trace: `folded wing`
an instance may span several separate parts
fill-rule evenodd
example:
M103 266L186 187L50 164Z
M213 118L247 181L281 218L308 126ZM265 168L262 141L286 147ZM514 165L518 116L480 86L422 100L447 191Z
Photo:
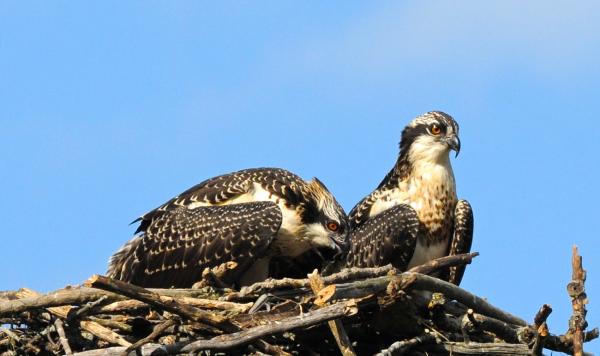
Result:
M373 267L382 266L391 263L401 270L405 270L414 252L420 225L416 212L409 205L401 204L388 209L366 221L351 232L351 248L346 263L348 267Z
M203 206L192 209L177 207L162 211L146 221L144 230L127 244L111 258L108 275L141 286L151 287L156 286L188 287L199 280L204 268L217 266L230 260L238 263L237 276L241 275L258 259L263 257L281 225L282 219L281 211L275 203L266 201L218 206Z

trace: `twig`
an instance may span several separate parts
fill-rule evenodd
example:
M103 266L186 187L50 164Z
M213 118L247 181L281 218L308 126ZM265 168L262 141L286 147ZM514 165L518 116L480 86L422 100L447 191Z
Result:
M202 279L198 282L193 285L192 288L202 288L208 286L215 286L221 288L226 288L230 287L223 281L229 279L230 275L236 272L238 265L235 261L229 261L212 268L208 267L205 268L202 273Z
M242 298L251 294L263 293L270 290L288 288L306 288L310 287L310 282L308 278L302 279L282 278L284 279L268 279L262 282L259 282L247 287L242 288L239 293L228 296L228 300L238 298ZM390 265L380 267L360 268L355 267L343 269L344 270L328 276L322 277L325 284L327 285L361 279L379 277L397 271ZM471 263L472 259L480 254L476 252L471 253L443 257L426 263L422 265L414 267L411 271L427 274L438 270L447 267Z
M96 300L97 301L87 303L86 305L78 309L71 313L67 316L67 322L73 320L82 316L86 314L95 307L99 305L107 299L108 297L109 296L105 295Z
M290 318L282 320L281 322L266 325L262 325L236 333L219 336L209 340L199 340L191 343L181 348L181 349L169 347L167 349L178 352L193 352L201 350L227 350L250 342L259 338L306 326L315 325L330 320L356 314L358 310L355 303L351 301L349 302L341 302Z
M235 313L245 313L251 308L253 303L239 303L209 299L188 297L184 296L178 297L174 297L161 295L160 298L163 302L171 302L172 300L189 305L204 309L209 309L222 310ZM118 301L98 308L93 311L96 313L113 313L151 307L150 305L138 300L129 299L129 300Z
M124 298L113 293L110 293L96 289L81 289L77 288L75 289L62 290L44 295L38 293L34 296L12 300L0 301L0 316L20 313L26 311L35 309L53 307L67 305L75 305L94 301L108 294L108 300L118 300ZM27 289L23 288L15 293L22 296Z
M65 333L64 328L63 322L58 318L54 321L54 325L59 336L59 340L66 355L70 355L73 353Z
M19 292L17 291L0 291L0 300L13 300L19 298L15 295Z
M402 273L408 278L415 277L414 282L407 287L410 289L418 289L443 293L447 298L454 299L477 312L509 323L521 326L528 324L522 319L504 311L494 306L484 299L477 296L459 287L447 282L428 276L410 272Z
M536 336L534 344L532 348L531 354L536 356L540 356L543 355L543 350L545 342L546 339L549 333L547 325L545 321L541 323L541 325L537 328L536 332Z
M473 258L479 256L479 252L471 252L473 253L462 254L442 257L428 262L424 264L411 268L408 272L414 272L429 275L435 272L444 268L457 266L462 265L470 264Z
M353 348L350 340L342 323L340 319L338 319L328 321L328 326L343 356L356 356L356 353ZM317 270L315 269L312 273L308 275L310 282L311 288L314 294L318 295L321 290L326 286L323 280L319 275Z
M239 293L234 293L226 297L229 300L236 299L240 299L252 294L256 294L277 289L292 288L310 288L310 282L309 278L299 279L288 278L276 279L271 278L264 281L242 288ZM337 273L328 276L322 277L325 284L342 283L352 280L377 277L387 274L396 270L390 265L371 268L356 268L356 267L344 269Z
M84 283L88 287L93 287L119 293L128 297L142 301L153 306L179 315L197 321L202 322L228 332L237 331L237 328L226 319L218 315L208 313L200 309L177 302L175 299L169 302L162 301L160 295L144 288L103 276L98 275L94 275Z
M81 321L80 325L82 329L101 339L116 345L127 346L132 345L128 341L118 334L107 328L93 321ZM49 313L66 320L73 306L61 306L45 308ZM18 296L28 299L38 297L43 300L43 296L39 293L29 289L23 288L19 290Z
M548 304L544 304L537 313L534 318L534 324L537 328L541 326L547 319L552 312L552 307Z
M435 335L428 333L422 335L409 339L410 340L399 341L392 344L386 349L381 350L376 356L383 356L402 355L408 351L416 346L423 344L432 343L436 341Z
M361 298L371 294L379 293L385 290L390 282L397 284L397 289L403 290L405 289L412 290L412 289L443 293L448 299L454 299L477 312L509 323L521 326L526 326L527 324L524 320L500 309L491 304L487 301L455 285L430 276L412 272L405 272L399 275L380 277L343 284L335 285L336 291L329 299Z
M163 301L160 295L147 289L124 282L103 276L98 275L94 275L84 284L88 287L94 287L120 293L128 297L142 301L153 306L199 322L201 322L230 333L239 332L240 328L227 319L219 315L209 313L201 309L178 302L176 298L168 301ZM256 345L262 349L267 349L271 350L275 347L262 340L258 340Z
M565 335L555 335L549 334L545 341L544 347L550 350L569 354L573 354L573 335L568 333ZM584 341L587 342L595 339L600 336L600 330L597 328L593 329L584 333Z
M444 354L457 355L470 355L474 356L479 355L500 355L507 356L511 355L516 356L530 356L531 352L528 346L524 344L492 343L481 343L473 342L469 343L449 342L445 342L427 347L425 347L425 350L439 352Z
M586 273L582 266L582 258L579 256L577 247L573 245L572 260L572 279L567 287L568 293L572 300L572 304L573 314L569 321L569 333L573 335L573 353L575 356L579 356L583 355L584 329L588 326L585 318L587 312L585 306L587 299L585 291L585 285Z
M176 324L176 321L172 319L169 319L164 322L154 327L153 331L146 337L139 340L127 348L122 352L121 356L126 356L132 351L139 348L143 345L149 343L153 341L158 337L167 329L172 326Z

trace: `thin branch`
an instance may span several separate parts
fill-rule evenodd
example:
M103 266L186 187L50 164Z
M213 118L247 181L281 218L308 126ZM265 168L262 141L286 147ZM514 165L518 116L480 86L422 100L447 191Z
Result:
M57 318L54 323L54 325L59 336L59 340L61 344L66 355L70 355L73 353L65 333L64 328L63 322L59 319Z
M328 326L343 356L356 356L356 353L340 319L338 319L328 321ZM308 275L310 281L311 289L316 296L325 286L323 279L319 275L316 269L312 273Z
M568 293L572 300L572 307L573 311L571 319L569 321L569 333L573 335L573 353L575 356L579 356L583 355L584 329L588 326L585 318L587 312L585 306L587 299L585 292L585 285L586 273L582 266L582 258L579 256L577 247L573 245L572 260L572 279L567 287Z
M352 315L358 312L357 305L351 301L349 302L341 302L290 318L282 320L281 322L266 325L262 325L246 330L231 334L219 336L209 340L199 340L191 343L181 348L166 346L170 351L183 352L195 352L201 350L225 350L237 347L263 337L299 328L318 324L330 320Z
M537 313L534 318L534 324L536 328L542 325L547 319L552 312L553 311L552 307L548 304L544 304Z
M119 293L128 297L142 301L153 306L176 314L196 321L202 322L228 332L237 331L237 328L226 319L218 315L209 313L195 307L190 306L178 302L174 299L170 302L165 302L161 300L160 295L144 288L140 287L121 281L98 275L95 275L86 281L85 286L92 287Z
M428 262L424 264L411 268L408 272L414 272L429 275L444 268L457 266L462 265L470 264L473 258L479 256L479 252L471 252L473 253L461 254L455 255L442 257Z
M178 322L172 319L169 319L164 322L155 326L152 332L147 336L139 340L127 348L122 352L121 356L127 356L130 352L139 348L144 345L153 341L158 337L167 329Z
M80 327L84 330L101 339L113 344L125 346L129 346L131 344L120 335L105 327L93 321L86 321L80 321ZM45 308L48 312L57 317L66 320L73 306L61 306ZM43 299L43 296L39 293L29 289L23 288L19 290L19 296L28 299L36 297Z
M381 350L376 356L383 356L402 355L413 348L419 345L430 343L435 343L436 339L434 335L427 332L426 334L406 340L396 342L392 344L386 349Z

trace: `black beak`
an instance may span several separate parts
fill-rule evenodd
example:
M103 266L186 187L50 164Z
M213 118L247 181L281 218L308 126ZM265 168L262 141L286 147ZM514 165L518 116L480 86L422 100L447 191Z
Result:
M455 151L456 153L455 157L457 157L460 151L461 145L461 144L460 140L458 136L452 135L446 139L446 142L450 148L451 149Z
M335 244L335 250L334 259L338 259L343 256L347 253L350 247L350 242L347 236L345 235L343 240L341 240L337 238L332 238Z

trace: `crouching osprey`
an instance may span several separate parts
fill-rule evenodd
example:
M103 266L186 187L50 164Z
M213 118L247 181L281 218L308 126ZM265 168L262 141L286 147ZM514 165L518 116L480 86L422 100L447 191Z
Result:
M151 287L189 287L200 280L204 268L217 266L228 261L235 261L238 265L230 282L238 286L247 285L267 278L271 258L277 256L297 256L309 250L329 249L339 254L347 250L348 221L345 212L325 186L317 179L307 182L291 172L275 168L259 168L240 171L211 178L193 187L139 218L140 224L134 237L111 257L108 269L108 276L142 286Z
M348 266L370 267L386 265L390 263L400 270L404 270L436 258L470 252L473 230L473 215L471 207L467 201L457 199L455 180L449 158L449 150L455 150L457 156L460 150L459 127L452 117L442 112L432 111L416 118L406 126L402 133L399 156L395 165L375 190L359 202L349 214L351 229L351 246L346 262ZM464 271L464 267L453 267L442 273L441 277L455 284L460 284Z

